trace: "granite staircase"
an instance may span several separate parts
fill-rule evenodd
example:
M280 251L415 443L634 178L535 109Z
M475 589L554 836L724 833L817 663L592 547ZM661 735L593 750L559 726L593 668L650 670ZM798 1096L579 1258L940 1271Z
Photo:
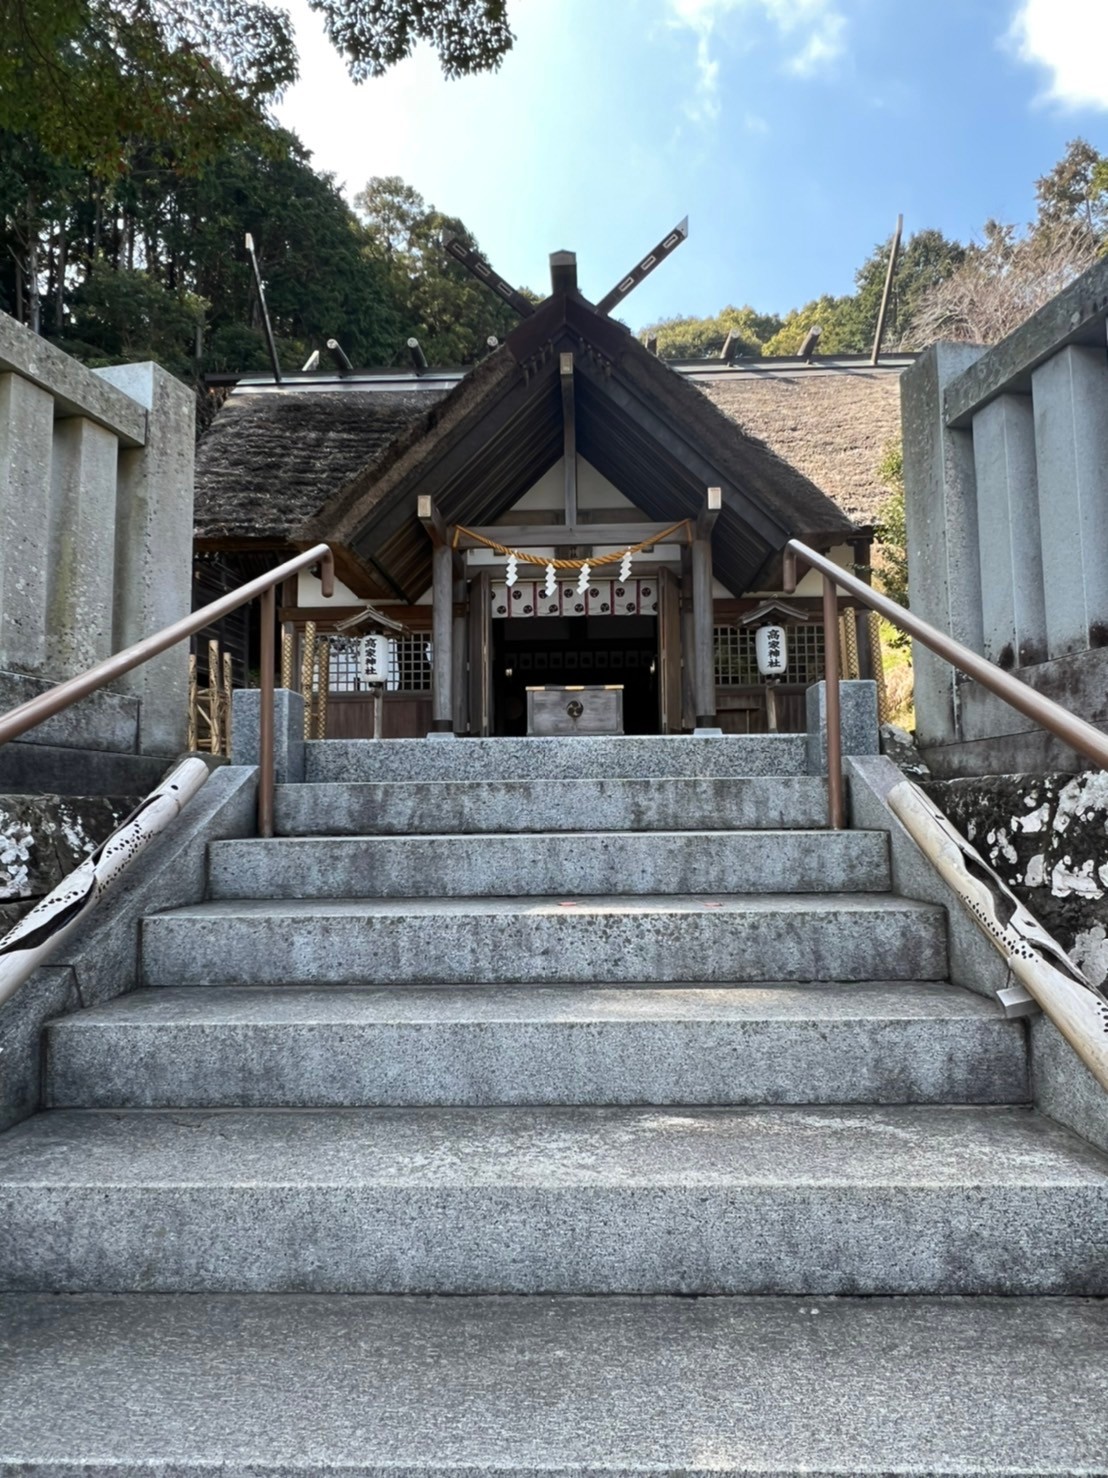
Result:
M941 1474L1108 1474L1104 1371L1108 1348L1108 1159L1031 1107L1025 1028L984 997L949 985L943 911L892 894L884 832L826 832L824 782L805 774L804 738L331 743L309 746L308 783L278 788L278 838L213 843L206 901L145 920L141 947L146 988L50 1026L42 1113L0 1138L0 1475L342 1475Z

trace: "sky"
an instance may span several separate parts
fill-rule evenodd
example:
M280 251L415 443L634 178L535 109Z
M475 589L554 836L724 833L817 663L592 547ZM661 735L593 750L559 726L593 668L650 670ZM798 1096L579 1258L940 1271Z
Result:
M825 293L850 293L855 271L904 214L906 234L932 227L967 241L991 218L1023 224L1034 214L1034 180L1052 167L1075 135L1108 152L1108 0L507 0L516 43L497 73L446 81L432 52L419 51L379 80L354 85L305 0L280 0L294 15L302 75L277 108L279 122L299 133L318 169L333 173L350 200L372 175L400 175L432 205L463 220L494 267L513 283L548 292L550 251L575 250L583 294L597 301L686 214L690 238L627 299L621 315L633 328L676 315L710 316L730 303L780 313Z

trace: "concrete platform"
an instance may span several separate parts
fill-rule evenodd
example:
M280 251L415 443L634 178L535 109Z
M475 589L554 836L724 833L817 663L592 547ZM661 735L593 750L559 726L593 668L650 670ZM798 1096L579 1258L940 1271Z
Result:
M777 734L711 737L675 736L577 736L565 738L418 739L377 742L369 740L330 740L305 745L305 778L308 782L462 781L679 777L726 777L803 775L807 773L806 734Z
M790 775L740 778L543 779L488 782L420 781L321 783L277 786L274 813L278 835L421 835L441 833L696 830L739 830L825 827L827 820L826 781L818 777Z
M751 1109L383 1109L296 1111L53 1111L29 1120L0 1137L0 1289L11 1291L226 1292L837 1294L1108 1294L1108 1160L1071 1133L1026 1108L833 1107Z
M942 979L948 971L943 910L883 894L723 896L653 897L349 900L215 901L145 918L142 939L144 982L149 985L226 984L342 984L713 983L762 980Z
M1023 1025L1005 1020L996 1005L970 992L935 983L869 982L852 985L801 986L776 983L730 988L497 987L369 989L169 988L139 992L53 1022L48 1031L44 1101L55 1107L328 1107L403 1105L1019 1102L1030 1098Z
M312 898L495 897L528 894L606 895L732 893L886 892L890 886L887 833L872 831L694 831L457 835L248 839L214 842L210 848L209 896L213 898Z
M1108 1304L1086 1300L966 1299L865 1300L565 1298L423 1299L328 1297L22 1297L0 1298L0 1474L10 1478L317 1478L400 1478L652 1478L675 1472L694 1478L855 1478L859 1474L1079 1478L1108 1474L1108 1414L1102 1377L1108 1364Z

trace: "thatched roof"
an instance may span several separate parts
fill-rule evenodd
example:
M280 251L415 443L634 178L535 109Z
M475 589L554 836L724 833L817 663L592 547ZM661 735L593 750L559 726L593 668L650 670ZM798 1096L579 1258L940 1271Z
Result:
M356 474L301 531L305 538L336 540L387 577L411 598L430 580L430 544L416 517L416 494L429 493L446 522L479 525L495 522L557 461L563 448L559 355L573 353L578 451L653 521L697 517L709 485L723 488L723 507L713 539L718 576L732 589L743 590L794 533L817 539L847 538L855 526L811 480L729 419L683 377L573 291L555 293L431 412L422 436L409 435Z
M355 473L370 463L414 425L418 426L445 392L432 390L371 392L363 389L325 392L241 388L228 398L197 446L195 478L195 527L198 540L296 542L300 528Z
M899 370L855 368L826 373L800 368L793 376L748 372L692 381L718 408L744 430L765 442L776 454L810 479L855 523L871 525L889 491L879 482L876 469L888 444L900 435Z

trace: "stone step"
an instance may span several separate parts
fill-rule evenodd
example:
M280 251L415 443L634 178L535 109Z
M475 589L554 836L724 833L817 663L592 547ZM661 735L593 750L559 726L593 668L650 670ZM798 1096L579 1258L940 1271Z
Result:
M495 987L370 989L181 987L137 992L55 1021L48 1029L44 1101L54 1107L338 1107L442 1105L581 1104L998 1103L1030 1098L1023 1028L981 995L928 981L811 986L776 983L728 988Z
M464 781L681 777L735 777L807 774L807 737L803 734L767 734L699 738L691 736L578 736L561 738L411 739L382 741L341 739L311 742L304 747L307 782Z
M281 835L418 835L450 833L603 831L808 829L827 825L826 781L813 776L788 775L744 778L554 779L487 781L410 781L307 783L277 786L275 796L275 827Z
M588 895L737 893L824 893L888 891L890 884L886 832L787 831L766 832L642 832L416 836L241 839L214 842L209 848L209 893L212 898L313 899L321 898L500 897L516 895Z
M0 1139L0 1288L6 1291L199 1292L830 1294L1108 1294L1108 1159L1054 1122L1022 1107L802 1107L781 1108L462 1108L307 1110L52 1111L20 1123Z
M863 1474L1064 1478L1105 1473L1108 1427L1102 1377L1108 1361L1108 1303L1087 1299L403 1298L198 1296L52 1297L0 1296L0 1376L8 1413L0 1431L0 1471L25 1478L149 1478L153 1474L192 1474L199 1478L319 1478L320 1474L558 1478L657 1478L660 1474L848 1478Z
M405 985L419 984L728 983L763 980L945 979L947 972L945 917L942 908L879 894L649 897L354 900L217 900L145 918L142 928L143 974L147 985Z

